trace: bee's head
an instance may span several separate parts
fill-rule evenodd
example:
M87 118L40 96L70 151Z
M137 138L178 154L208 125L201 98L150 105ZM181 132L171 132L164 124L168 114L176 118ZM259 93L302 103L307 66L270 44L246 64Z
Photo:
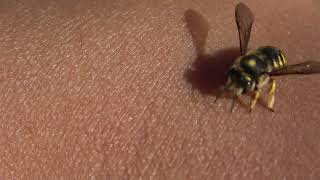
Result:
M229 91L231 91L232 94L236 96L239 96L244 93L251 91L253 91L255 87L255 80L248 74L240 69L235 68L231 68L229 72L228 73L228 79L227 84L226 86Z

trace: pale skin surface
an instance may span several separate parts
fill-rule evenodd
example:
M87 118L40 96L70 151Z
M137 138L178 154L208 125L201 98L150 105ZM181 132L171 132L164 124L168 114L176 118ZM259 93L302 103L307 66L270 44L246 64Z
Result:
M252 112L248 114L248 108L237 105L234 113L230 113L231 99L221 99L214 105L214 97L208 88L189 80L186 74L197 58L200 43L191 37L185 18L188 8L202 16L209 25L207 42L202 53L214 54L218 51L232 47L239 47L234 15L235 1L218 1L214 0L177 2L171 1L154 3L149 1L136 3L126 1L95 3L80 1L30 1L22 3L2 0L0 4L0 139L0 179L130 179L244 179L320 179L320 123L319 119L320 89L319 75L277 77L277 88L274 114L259 102ZM320 60L320 3L316 0L304 0L264 1L248 0L246 2L256 16L249 47L254 48L260 45L270 44L281 48L287 55L289 65L309 59ZM206 29L201 26L195 26L200 33Z

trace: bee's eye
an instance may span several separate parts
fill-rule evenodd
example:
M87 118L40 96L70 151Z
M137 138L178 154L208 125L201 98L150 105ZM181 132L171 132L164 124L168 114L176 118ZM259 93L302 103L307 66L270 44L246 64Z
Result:
M247 81L247 86L252 86L253 85L253 81Z
M238 81L243 85L249 85L251 82L251 77L247 75L242 73L243 74L240 74L239 78L238 76Z

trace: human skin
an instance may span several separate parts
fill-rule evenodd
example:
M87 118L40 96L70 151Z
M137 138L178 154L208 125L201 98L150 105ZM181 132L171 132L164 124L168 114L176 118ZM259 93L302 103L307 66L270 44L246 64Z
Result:
M222 98L214 103L214 92L223 80L208 76L215 71L198 75L193 66L204 57L216 66L215 60L237 57L238 36L234 19L234 9L236 1L205 0L197 2L189 0L181 1L131 1L61 1L38 0L21 2L1 0L0 5L0 157L0 179L279 179L320 179L320 90L320 75L275 77L277 84L275 112L270 112L265 106L265 96L250 114L247 107L236 104L234 112L230 113L232 99ZM316 0L300 0L267 1L245 0L246 4L251 8L256 17L249 46L253 48L268 44L281 48L285 53L290 64L320 59L320 3Z

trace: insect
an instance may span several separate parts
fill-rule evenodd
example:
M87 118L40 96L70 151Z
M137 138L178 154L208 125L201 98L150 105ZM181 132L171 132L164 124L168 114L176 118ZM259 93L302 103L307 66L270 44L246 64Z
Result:
M249 39L250 39L251 30L254 19L253 13L251 11L244 3L238 3L235 9L235 16L239 35L241 56L237 58L233 65L231 67L228 72L228 79L226 84L222 89L229 91L233 97L234 101L244 94L251 92L254 94L250 104L250 111L254 108L261 95L261 88L267 84L271 84L268 95L267 105L270 110L274 111L276 83L272 76L278 75L297 74L303 74L320 73L320 63L315 61L309 61L299 64L288 66L286 58L283 52L278 48L270 46L266 46L260 47L255 50L247 51ZM232 108L234 107L234 102Z

